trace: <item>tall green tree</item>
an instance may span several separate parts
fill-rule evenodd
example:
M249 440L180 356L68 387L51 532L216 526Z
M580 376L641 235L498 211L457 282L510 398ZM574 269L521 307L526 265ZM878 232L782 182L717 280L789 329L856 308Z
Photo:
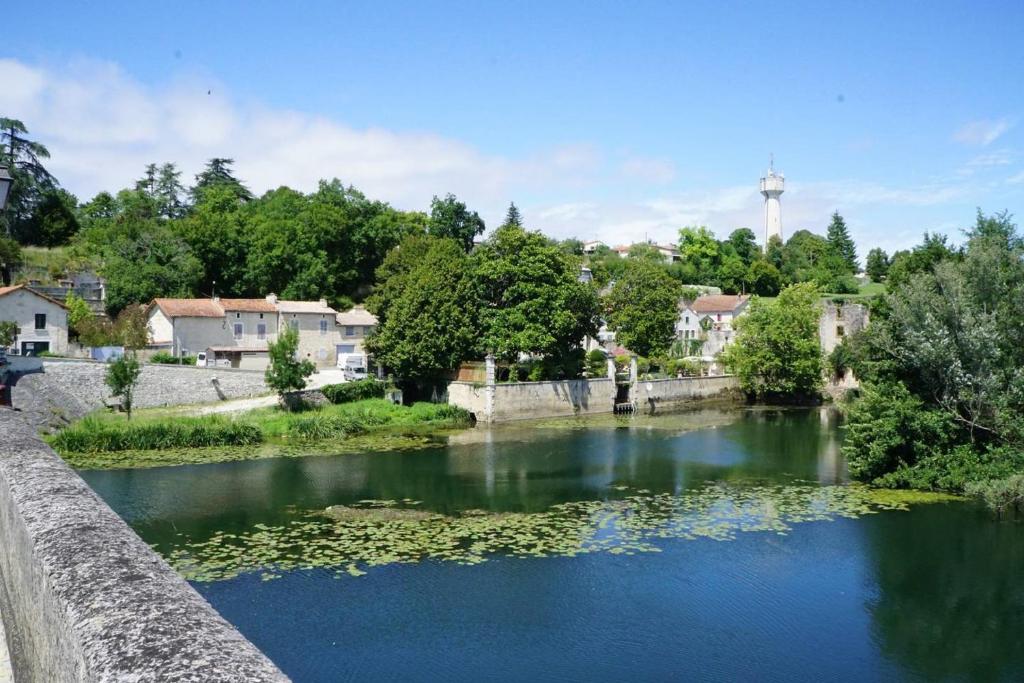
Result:
M7 286L11 284L13 271L22 263L23 256L20 244L14 239L0 235L0 286Z
M31 231L32 226L30 220L37 206L43 201L44 195L58 187L57 179L45 168L44 161L50 157L49 151L42 143L29 139L28 130L22 121L0 116L0 166L8 167L13 180L7 199L8 203L6 211L0 213L6 233L24 244L38 243L36 237Z
M724 362L738 376L743 390L760 398L805 398L816 395L822 383L823 363L818 333L819 311L819 292L811 282L787 286L774 301L754 297L749 307L748 313L735 321L736 341L724 351Z
M615 331L617 342L641 356L648 356L666 353L675 338L675 324L678 318L678 305L683 287L667 274L664 268L641 260L630 260L621 278L617 280L603 302L608 327Z
M184 199L186 195L186 191L180 180L181 174L174 163L165 163L158 168L154 184L153 195L157 202L159 215L167 219L174 219L181 218L187 211Z
M368 301L368 307L378 316L379 326L366 345L378 362L404 379L419 380L435 379L472 356L479 332L480 301L470 260L460 243L447 238L413 237L403 242L394 259L381 269L381 276L387 279ZM404 260L410 252L415 252L416 260Z
M837 211L832 214L830 225L827 230L827 240L832 253L841 259L849 273L857 272L858 267L855 243L850 236L848 229L842 216Z
M682 260L693 267L697 281L702 283L706 283L716 278L717 272L721 257L721 248L713 233L707 228L703 226L696 227L683 227L679 233L679 249Z
M475 211L469 211L465 203L459 201L455 195L448 193L443 200L435 196L431 203L430 220L428 226L428 233L436 237L450 238L459 242L467 253L473 249L475 238L483 233L485 229L485 223Z
M117 313L131 304L148 302L157 297L189 297L194 295L202 274L202 267L186 243L174 235L166 226L151 226L142 230L134 237L126 235L119 238L110 247L102 272L107 282L107 308L110 313Z
M520 211L513 201L511 202L507 211L505 219L501 227L516 227L523 228L524 225Z
M736 255L741 259L745 266L749 267L761 254L754 232L748 228L740 228L733 231L729 236L727 242L733 249Z
M26 237L32 244L48 247L65 246L79 230L79 224L77 216L77 197L60 188L55 188L44 193L30 216L25 233Z
M194 184L190 191L193 203L197 203L202 200L203 193L210 187L221 186L229 188L240 201L249 201L253 199L253 195L239 179L235 177L231 168L234 163L234 159L224 158L212 158L207 163L203 171L196 175Z
M499 229L473 253L474 272L481 289L481 348L509 361L517 361L520 354L537 354L556 360L565 359L580 347L585 336L596 336L599 320L599 303L595 289L591 284L579 282L581 260L564 253L542 234L512 227Z
M870 250L867 255L865 271L873 282L880 282L885 278L889 268L889 260L885 251L877 247Z
M782 285L781 275L776 267L766 259L759 259L751 263L746 275L746 280L748 284L750 293L756 294L763 297L775 297L779 292Z

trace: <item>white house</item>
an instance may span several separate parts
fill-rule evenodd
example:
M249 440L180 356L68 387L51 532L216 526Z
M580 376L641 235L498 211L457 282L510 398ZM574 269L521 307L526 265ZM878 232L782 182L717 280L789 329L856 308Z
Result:
M594 254L600 247L605 246L603 242L599 240L584 241L582 248L584 254Z
M68 351L68 321L66 308L56 300L22 285L7 287L0 287L0 321L11 321L17 324L18 330L15 340L8 350L11 355L35 356L44 351L64 356Z
M365 354L365 340L376 328L378 324L378 318L361 306L355 306L347 311L341 312L336 315L336 320L341 339L336 348L336 354Z
M233 368L264 369L269 362L268 347L286 323L299 331L298 356L309 359L322 366L332 365L336 357L336 343L340 337L335 321L336 312L326 305L326 301L282 301L272 294L262 299L155 299L149 307L148 316L151 347L168 351L176 356L194 355L200 352L210 352L215 359L228 361Z
M298 330L299 334L298 356L307 359L320 366L332 366L336 364L337 356L337 347L341 342L341 336L336 323L337 311L330 307L324 298L317 301L300 301L280 300L271 293L266 299L274 304L278 313L281 328L288 325Z

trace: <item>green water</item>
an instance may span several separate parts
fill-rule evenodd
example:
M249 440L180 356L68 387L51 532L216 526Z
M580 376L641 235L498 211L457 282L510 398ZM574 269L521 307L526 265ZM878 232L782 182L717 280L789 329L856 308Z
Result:
M434 448L353 455L252 461L156 469L82 472L95 489L222 612L296 680L804 680L1019 680L1024 677L1024 526L996 522L971 503L879 494L848 483L839 449L841 434L832 412L815 410L731 409L644 418L572 420L461 432Z

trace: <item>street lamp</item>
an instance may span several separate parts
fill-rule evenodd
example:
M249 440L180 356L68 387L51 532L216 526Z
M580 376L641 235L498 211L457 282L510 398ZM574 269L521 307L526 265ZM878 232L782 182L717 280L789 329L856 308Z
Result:
M3 166L0 166L0 211L3 211L6 207L7 203L7 199L13 180L7 168Z

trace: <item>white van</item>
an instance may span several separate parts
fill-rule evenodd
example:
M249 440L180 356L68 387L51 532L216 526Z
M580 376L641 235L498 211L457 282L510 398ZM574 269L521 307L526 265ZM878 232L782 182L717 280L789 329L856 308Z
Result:
M337 367L343 371L343 376L346 381L354 381L367 378L369 376L368 371L368 360L365 354L350 353L352 354L339 354L337 363Z

